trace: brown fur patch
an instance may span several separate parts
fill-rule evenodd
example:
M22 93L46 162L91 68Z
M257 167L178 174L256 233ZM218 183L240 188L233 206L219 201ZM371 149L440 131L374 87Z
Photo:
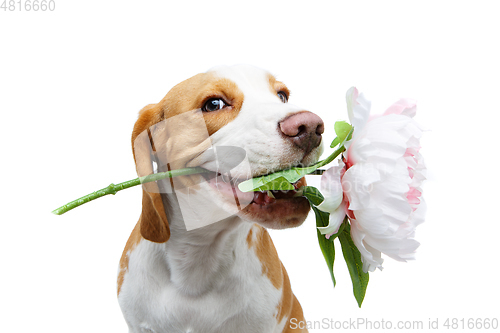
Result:
M281 265L278 255L273 243L267 230L259 225L255 224L258 231L256 233L256 240L254 245L253 243L253 247L257 256L262 264L262 273L266 275L276 289L280 289L283 284L283 277Z
M292 304L294 295L291 290L291 287L288 275L283 265L281 263L281 267L283 274L283 281L282 296L280 302L277 307L278 308L277 321L280 322L284 317L288 317L292 309Z
M292 291L289 278L285 268L279 259L277 252L267 230L258 224L254 224L247 235L247 243L249 247L253 247L258 257L262 264L262 273L267 276L275 288L282 290L282 295L280 301L277 305L277 312L276 319L279 324L284 319L288 321L284 328L283 332L297 332L298 330L291 330L289 320L294 317L299 321L304 321L303 311L298 301ZM300 330L302 332L307 332L307 330Z
M242 92L235 83L227 79L219 79L211 84L207 89L206 95L210 96L201 103L203 105L207 100L213 97L222 98L227 104L228 102L230 106L215 112L205 112L204 115L205 121L209 135L211 135L219 130L230 122L235 119L241 109L244 100L244 96Z
M288 323L285 327L283 332L290 332L294 331L297 332L297 330L291 330L289 323L290 319L294 318L297 319L297 322L304 321L303 312L301 306L296 297L292 292L290 283L288 275L283 265L281 265L283 273L284 279L283 287L282 292L282 297L277 307L278 308L277 321L281 322L285 317Z
M130 253L135 249L142 239L141 235L139 231L139 222L138 222L132 232L128 240L124 249L121 257L119 267L120 265L120 271L118 275L117 282L117 295L119 296L124 279L125 274L128 270L129 260Z
M305 333L309 331L306 328L302 329L296 328L298 329L292 329L292 328L290 324L290 319L295 318L294 323L305 322L304 316L303 315L303 311L301 306L295 295L292 294L292 306L290 315L288 317L287 322L282 332L283 333L291 333L296 332L294 333L300 332Z
M252 247L253 237L253 225L252 227L249 231L247 235L246 241L249 249L250 248Z
M167 118L186 112L194 110L201 109L208 100L212 98L222 98L228 105L228 107L217 111L203 113L209 136L213 134L236 117L241 109L244 100L244 96L242 92L234 82L225 78L216 78L212 73L203 73L193 77L176 85L165 97L159 104L160 104Z
M285 93L287 96L288 98L290 95L290 91L285 84L280 81L277 80L273 75L269 74L268 76L270 91L274 94L276 94L281 91Z

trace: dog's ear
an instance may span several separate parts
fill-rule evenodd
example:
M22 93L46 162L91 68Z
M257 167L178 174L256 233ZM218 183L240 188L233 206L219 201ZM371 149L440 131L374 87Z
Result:
M149 129L153 125L163 120L163 112L158 104L152 104L143 108L139 113L139 117L134 126L132 137L132 144L134 159L139 177L151 174L153 173L153 160L155 155L154 146ZM153 242L162 243L166 242L170 237L170 230L164 207L158 186L154 181L143 185L143 190L142 211L140 219L140 230L142 237Z

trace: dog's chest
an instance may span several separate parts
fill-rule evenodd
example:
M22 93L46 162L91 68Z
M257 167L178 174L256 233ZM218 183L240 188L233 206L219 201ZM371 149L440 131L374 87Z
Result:
M207 270L203 272L203 262L182 266L168 265L161 255L162 245L142 241L130 255L129 266L119 299L126 319L132 332L201 332L208 333L241 332L281 332L284 326L277 322L278 307L282 296L282 290L275 287L264 273L262 264L255 252L244 243L232 250L217 271ZM203 258L200 260L210 260L210 258ZM196 270L198 266L202 271ZM185 270L181 272L173 270Z

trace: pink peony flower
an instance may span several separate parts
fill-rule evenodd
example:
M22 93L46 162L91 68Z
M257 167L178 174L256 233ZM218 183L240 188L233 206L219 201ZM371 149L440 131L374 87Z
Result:
M416 112L416 102L404 98L394 104L382 115L370 116L371 103L358 93L357 89L353 87L346 94L349 118L354 130L352 139L346 143L346 151L338 166L330 168L322 176L320 189L325 199L317 208L330 213L329 225L318 230L328 238L338 231L346 215L350 218L352 239L361 253L364 272L373 271L377 268L382 269L381 253L399 261L414 259L414 254L419 244L414 238L415 228L424 221L425 207L420 186L424 179L425 166L419 152L422 130L413 119Z

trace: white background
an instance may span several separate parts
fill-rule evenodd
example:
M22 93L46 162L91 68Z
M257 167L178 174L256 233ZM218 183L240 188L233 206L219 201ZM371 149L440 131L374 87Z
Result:
M56 1L55 12L0 11L0 94L2 159L1 168L0 314L1 332L127 332L116 298L116 273L121 252L141 210L141 189L137 187L92 202L59 217L49 213L62 204L110 184L136 178L129 137L138 112L146 104L158 102L174 84L218 64L249 63L270 70L292 89L291 102L318 113L327 125L325 142L331 142L334 121L347 119L344 94L353 84L372 101L372 112L379 113L402 96L418 99L417 121L429 129L421 143L430 175L423 192L429 206L426 223L417 228L417 239L421 242L416 261L405 264L386 259L383 271L372 272L364 304L359 310L352 294L351 283L339 246L335 269L338 284L334 290L317 242L313 216L297 229L272 232L273 240L290 276L294 292L302 304L307 321L365 319L372 321L423 321L426 328L430 317L442 325L447 318L499 318L498 253L498 143L500 52L498 46L500 26L497 2L389 1L248 1L246 5L235 1Z

